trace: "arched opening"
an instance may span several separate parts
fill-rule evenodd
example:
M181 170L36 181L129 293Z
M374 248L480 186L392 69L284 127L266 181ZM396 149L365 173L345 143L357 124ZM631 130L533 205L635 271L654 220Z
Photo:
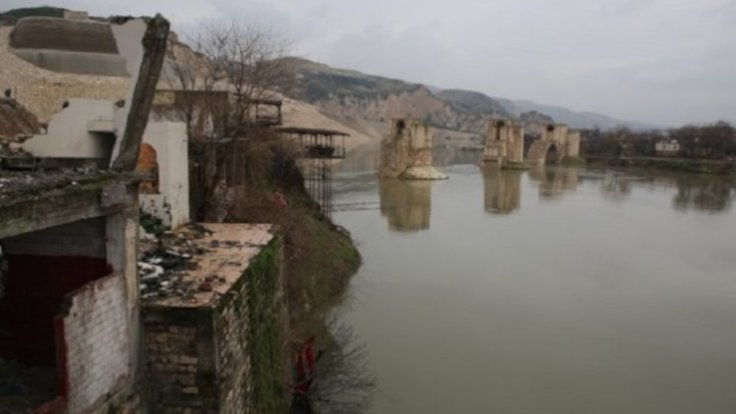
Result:
M396 131L397 135L401 135L406 127L405 121L403 120L398 120L396 124Z
M496 131L496 140L499 141L501 140L501 129L505 126L505 122L503 121L498 121Z
M558 145L551 145L547 150L545 158L545 164L549 165L550 164L557 164L559 160L559 152L557 146Z
M554 125L548 125L546 129L548 133L549 132L553 132L555 129Z

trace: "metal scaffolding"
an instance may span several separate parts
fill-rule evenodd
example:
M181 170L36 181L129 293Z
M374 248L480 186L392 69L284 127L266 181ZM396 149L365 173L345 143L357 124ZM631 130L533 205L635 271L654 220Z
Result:
M305 187L313 200L319 204L324 214L329 216L333 209L332 166L333 160L345 158L345 138L350 135L343 132L323 129L316 129L287 127L277 129L282 133L296 140L299 150L300 165L305 182Z

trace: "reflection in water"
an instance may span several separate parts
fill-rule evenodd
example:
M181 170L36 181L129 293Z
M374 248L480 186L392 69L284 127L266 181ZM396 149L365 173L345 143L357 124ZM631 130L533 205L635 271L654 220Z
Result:
M400 232L405 232L425 230L430 228L431 192L431 181L405 181L393 179L379 179L379 188L380 204L382 215L388 218L389 229Z
M540 198L549 200L554 199L560 199L567 191L571 192L576 191L579 179L578 176L579 171L577 169L553 167L546 167L542 166L533 168L529 171L529 176L532 181L538 182Z
M503 171L497 166L490 165L483 168L484 190L484 207L487 212L493 214L508 214L520 208L521 194L521 171Z
M335 172L354 172L377 171L380 161L380 141L376 141L359 147L347 152L346 157L335 166Z
M680 173L671 173L655 171L639 171L635 173L618 171L606 171L596 173L588 172L585 176L585 181L600 181L601 194L607 199L614 201L622 201L630 198L634 190L644 188L677 189L672 198L672 204L673 208L680 211L721 212L730 210L733 200L736 195L736 185L733 180L723 176L703 175Z
M676 179L677 193L673 198L673 205L677 210L686 211L692 209L711 212L721 212L729 210L731 206L734 194L733 183L719 177L718 178L697 176L681 176Z
M384 219L374 211L340 211L335 218L361 242L364 264L352 282L356 303L340 315L368 343L366 361L380 388L372 400L371 414L469 413L726 414L736 413L735 331L733 325L736 312L733 245L736 241L736 209L731 208L735 186L721 178L645 171L590 170L533 172L530 181L522 177L520 194L527 196L511 215L491 217L477 206L481 197L492 209L509 210L513 204L516 181L503 179L513 171L484 172L466 166L447 168L450 180L431 187L433 230L406 234L387 229ZM375 202L379 195L391 222L428 228L430 189L426 185L423 220L408 220L414 183L380 182L368 174L348 177L355 186L338 185L337 202L352 205ZM537 192L565 195L553 204Z
M632 190L632 178L613 172L607 172L603 178L601 188L602 195L608 199L615 201L621 201L627 198Z

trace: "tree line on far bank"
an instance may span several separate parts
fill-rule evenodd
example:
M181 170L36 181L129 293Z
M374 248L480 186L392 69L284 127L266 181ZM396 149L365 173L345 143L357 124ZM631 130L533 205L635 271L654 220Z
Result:
M684 158L711 159L733 159L736 155L736 129L728 123L723 121L719 121L714 123L701 125L687 125L677 129L663 130L634 131L628 128L622 127L607 131L592 129L582 131L582 153L591 156L624 157L653 157L658 156L656 146L657 142L667 142L676 141L680 148L675 153L669 155Z

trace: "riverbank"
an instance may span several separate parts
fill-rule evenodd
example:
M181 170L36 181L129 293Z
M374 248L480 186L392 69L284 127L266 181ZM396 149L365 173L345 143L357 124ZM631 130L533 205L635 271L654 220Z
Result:
M256 380L254 386L258 394L259 407L268 407L267 412L285 412L292 401L283 401L284 394L298 396L303 388L312 397L309 386L300 388L292 377L284 383L277 380L284 366L295 367L301 363L295 354L301 355L305 345L315 338L314 352L326 353L335 341L325 319L331 305L342 298L351 278L361 264L361 257L349 233L333 223L306 191L303 177L298 167L293 148L277 134L259 130L258 140L252 140L243 149L247 154L244 173L249 177L248 185L234 187L235 205L225 220L235 222L260 223L274 223L284 238L284 277L287 287L288 319L281 328L258 339L258 348L263 352L251 352L252 365L268 367L262 378ZM325 375L322 364L317 364L316 371L306 375L306 380ZM310 413L311 407L305 411L294 411ZM328 360L329 354L320 360Z
M730 175L736 173L736 167L733 162L722 160L692 159L656 157L616 157L594 156L586 156L585 160L588 166L595 167L626 167L649 168L669 171L708 174Z

